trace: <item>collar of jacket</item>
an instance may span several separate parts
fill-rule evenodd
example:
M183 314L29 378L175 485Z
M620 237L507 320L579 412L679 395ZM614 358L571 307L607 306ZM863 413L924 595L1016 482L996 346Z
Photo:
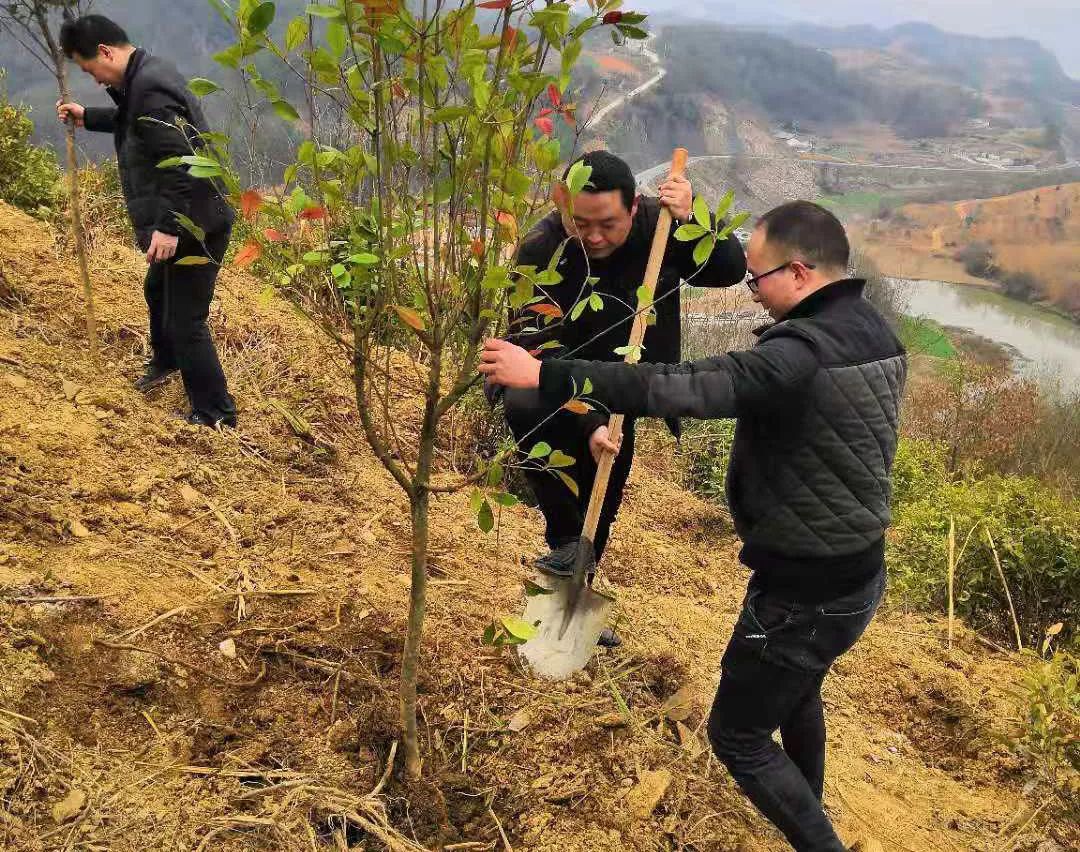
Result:
M134 78L142 64L148 54L143 48L138 47L131 55L127 64L122 82L119 87L107 86L107 92L113 100L119 104L124 100Z
M785 316L778 322L815 315L827 304L845 298L861 298L866 283L864 279L842 279L824 286L801 301ZM777 324L776 322L767 322L752 329L751 333L757 338Z

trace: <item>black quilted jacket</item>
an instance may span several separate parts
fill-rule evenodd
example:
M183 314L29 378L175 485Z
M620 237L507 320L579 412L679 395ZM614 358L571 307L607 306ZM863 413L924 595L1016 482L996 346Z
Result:
M759 575L755 580L794 600L824 599L842 594L883 567L883 534L890 522L891 472L896 448L900 401L906 374L906 355L899 340L879 313L862 296L864 281L852 279L832 283L804 300L783 320L766 330L752 349L676 365L654 364L627 365L565 360L544 361L541 373L541 391L553 398L569 396L573 378L580 388L587 376L592 382L594 399L613 411L635 416L738 418L729 467L726 493L736 529L745 544L740 558Z

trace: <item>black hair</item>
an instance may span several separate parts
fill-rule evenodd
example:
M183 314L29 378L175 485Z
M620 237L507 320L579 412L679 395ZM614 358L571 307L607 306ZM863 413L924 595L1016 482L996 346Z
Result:
M820 205L808 201L800 200L783 204L766 213L756 223L764 227L767 242L780 246L799 257L795 258L829 269L847 269L851 249L843 225L833 213Z
M98 55L99 45L126 46L130 44L128 36L120 26L107 17L96 14L88 14L73 20L64 21L60 31L60 45L65 55L71 59L76 52L82 59L92 59Z
M637 185L631 169L625 161L606 150L597 150L580 155L572 164L581 162L592 168L589 184L584 187L583 192L595 193L619 190L624 205L628 211L632 209L637 193ZM563 176L564 181L569 173L569 166Z

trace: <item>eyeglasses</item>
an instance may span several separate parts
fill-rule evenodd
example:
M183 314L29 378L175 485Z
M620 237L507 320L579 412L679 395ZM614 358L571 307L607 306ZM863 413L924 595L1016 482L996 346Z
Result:
M799 262L806 268L812 270L816 268L814 264L807 263L800 261L791 260L780 265L758 276L752 276L748 270L744 282L753 294L759 292L759 283L765 278L783 270L789 267L794 263Z

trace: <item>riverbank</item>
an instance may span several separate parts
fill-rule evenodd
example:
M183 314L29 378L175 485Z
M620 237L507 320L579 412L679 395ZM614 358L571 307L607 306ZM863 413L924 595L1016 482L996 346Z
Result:
M1068 392L1080 393L1080 326L1072 320L1038 306L1013 299L988 287L965 286L943 281L890 278L889 282L903 286L908 316L929 318L942 326L965 331L969 346L978 338L982 339L977 348L987 352L987 342L1011 352L1014 366L1019 373L1049 384L1061 386Z

